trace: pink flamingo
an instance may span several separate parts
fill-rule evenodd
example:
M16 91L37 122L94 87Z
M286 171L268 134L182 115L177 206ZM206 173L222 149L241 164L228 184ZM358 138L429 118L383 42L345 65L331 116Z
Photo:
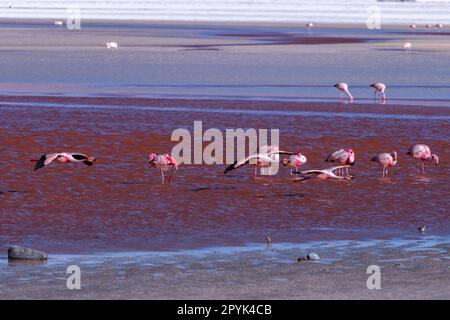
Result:
M148 162L152 167L159 168L161 173L162 184L164 184L165 176L163 171L167 171L171 168L173 168L171 176L169 178L169 184L171 184L173 178L177 169L178 169L178 164L176 160L174 158L167 154L158 155L154 153L151 153L148 158Z
M410 147L408 153L407 151L407 155L409 155L418 160L417 167L417 174L420 174L420 166L422 169L422 173L425 173L424 167L424 163L425 161L430 162L434 162L436 166L437 165L439 164L439 159L438 155L434 154L432 154L430 149L427 145L423 144L417 144Z
M426 24L425 27L429 29L433 27L432 26L431 24Z
M348 95L350 101L353 101L353 97L349 91L348 88L348 84L343 82L333 85L340 91L341 98L342 96L342 94L345 93Z
M292 155L288 158L283 159L283 163L282 161L283 166L288 166L286 167L293 169L295 173L299 167L307 162L307 158L299 152L298 154ZM292 174L292 169L291 171L291 176Z
M383 178L388 175L388 167L392 167L396 165L397 163L397 152L395 151L390 152L392 153L383 153L376 156L371 159L371 161L374 161L378 163L382 166L383 166Z
M377 93L380 92L381 94L382 100L384 101L386 97L385 95L386 85L383 83L374 83L369 86L373 87L375 89L374 93L376 98Z
M230 165L225 169L224 174L228 173L228 172L248 164L252 164L255 165L254 177L256 177L258 167L270 167L274 163L279 162L279 155L282 154L289 155L293 155L297 153L285 151L280 151L278 146L273 146L267 145L269 146L262 146L259 152L252 154L245 158L237 161Z
M310 22L306 24L306 28L308 29L309 32L314 26L315 25L311 22Z
M439 23L440 24L436 24L436 26L439 30L440 29L439 31L441 31L441 29L445 26L443 24Z
M415 24L411 24L409 27L411 28L409 29L415 30L416 29L416 25Z
M350 180L354 178L352 175L341 176L334 173L334 171L338 170L339 171L345 168L348 169L349 165L344 165L346 166L337 166L326 169L320 170L314 170L302 171L298 173L302 176L301 177L294 180L294 182L303 181L314 177L318 178L322 180L332 179L345 180Z
M403 49L407 51L410 51L412 47L412 44L409 42L407 42L403 44Z
M46 154L40 157L40 159L35 159L29 160L36 163L34 170L35 171L44 167L56 160L61 163L83 163L91 167L96 160L94 157L89 157L83 154L75 153L68 153L64 152L62 153L54 153Z
M346 150L342 149L339 149L328 155L328 156L325 160L326 162L330 162L339 164L345 166L345 165L352 166L355 164L355 154L353 150L351 149ZM348 166L346 169L346 173L348 174Z

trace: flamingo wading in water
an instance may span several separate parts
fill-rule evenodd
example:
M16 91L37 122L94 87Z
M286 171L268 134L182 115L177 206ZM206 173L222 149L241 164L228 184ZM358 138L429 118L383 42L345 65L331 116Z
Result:
M228 172L248 164L252 164L255 165L254 177L256 177L258 167L270 167L274 163L278 163L280 154L291 155L295 155L296 153L285 151L280 151L278 146L272 146L263 146L260 148L260 152L254 153L243 159L236 161L225 169L224 174L228 173Z
M418 160L417 165L417 174L420 174L420 166L422 169L422 173L425 173L424 167L424 163L425 161L435 163L435 165L439 165L439 159L438 155L434 154L432 154L430 149L428 145L422 144L418 144L411 146L407 154Z
M61 163L84 163L85 165L92 166L96 159L92 157L87 156L83 154L75 153L68 153L64 152L62 153L52 153L43 155L39 160L32 159L31 161L36 163L34 170L34 172L48 165L56 160Z
M384 101L386 97L385 95L386 85L383 83L374 83L369 86L372 87L375 89L374 94L376 99L376 97L378 92L381 94L381 97L383 101Z
M353 101L353 97L349 91L349 87L347 83L342 82L334 85L340 92L341 98L342 96L342 94L345 93L348 95L350 101Z
M379 163L382 167L383 165L383 178L388 175L388 167L392 167L396 165L398 160L396 151L392 151L391 153L383 153L376 156L370 160Z
M151 154L150 154L148 158L148 163L153 167L158 168L160 169L161 177L161 181L163 185L164 183L165 178L164 171L168 171L171 167L173 169L172 172L171 176L169 178L169 184L171 184L173 178L177 169L178 169L178 164L176 160L168 154L156 155L158 154L153 153Z
M325 162L329 162L338 164L342 166L353 166L355 163L355 154L353 150L351 149L345 150L343 149L339 149L328 155L326 159L325 158ZM346 172L348 176L348 167L346 167Z
M337 166L326 169L320 170L314 170L302 171L298 173L302 176L301 177L294 180L294 182L303 181L314 177L318 178L322 180L332 179L343 180L350 180L354 178L352 175L341 176L336 174L335 171L341 171L342 169L346 169L350 166L348 165L344 165L346 166Z
M403 44L403 49L407 51L408 52L411 50L412 46L413 45L409 42L407 42Z
M292 169L291 172L291 176L294 170L295 173L299 167L307 162L307 158L299 152L298 154L292 155L288 158L283 159L282 164L284 166L286 166Z
M106 42L106 47L109 49L118 49L118 43L116 42Z

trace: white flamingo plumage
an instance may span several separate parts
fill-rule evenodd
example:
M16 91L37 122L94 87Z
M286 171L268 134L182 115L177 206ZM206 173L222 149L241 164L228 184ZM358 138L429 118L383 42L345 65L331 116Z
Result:
M334 87L335 87L340 91L341 97L343 93L346 93L348 96L350 101L353 101L353 97L349 91L349 87L347 83L341 82L334 85Z
M386 99L385 93L386 87L387 86L383 83L372 83L374 84L369 85L375 89L374 93L376 98L377 93L380 93L383 101L384 100Z
M305 156L299 152L299 153L290 156L290 157L283 159L282 163L284 167L285 166L286 166L291 169L291 175L293 171L296 173L299 167L307 162L307 160L306 156Z
M335 173L335 171L342 171L342 169L346 169L350 166L348 165L344 165L346 166L335 166L327 169L302 171L298 173L300 176L300 178L296 178L293 182L303 181L315 177L322 180L332 179L343 180L350 180L354 178L352 175L349 175L341 176Z
M172 157L168 154L163 154L159 155L154 153L151 153L148 158L148 162L151 167L159 168L160 169L161 177L161 183L164 184L165 177L164 172L164 171L168 171L171 167L173 169L172 172L171 176L169 178L169 184L171 184L176 171L177 171L178 167L179 166L177 161Z
M55 160L61 163L83 163L91 167L96 160L97 159L78 153L71 153L63 152L61 153L55 153L45 154L40 157L40 159L32 159L31 161L36 163L34 170L35 171L47 166Z
M389 153L383 153L376 156L370 160L379 163L383 168L383 177L387 176L388 174L388 168L396 165L398 160L397 151L393 151Z
M417 174L420 174L420 168L422 169L422 173L425 173L424 166L424 162L430 162L435 163L436 167L439 163L439 156L435 154L432 154L430 149L428 145L422 144L417 144L410 147L407 153L407 155L409 155L418 161L417 164Z
M278 146L273 146L267 145L269 146L262 146L259 151L248 156L242 159L236 161L225 169L224 174L225 174L233 170L248 164L256 165L255 166L254 176L256 177L258 167L270 167L274 163L279 163L279 154L292 155L297 153L285 151L280 151Z

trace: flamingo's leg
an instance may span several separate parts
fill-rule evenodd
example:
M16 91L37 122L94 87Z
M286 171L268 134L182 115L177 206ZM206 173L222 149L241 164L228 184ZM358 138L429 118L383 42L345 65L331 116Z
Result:
M161 176L161 181L163 185L164 183L164 179L165 179L163 170L161 169L160 168Z
M385 176L385 168L383 167L382 177L384 178Z
M422 173L425 174L424 166L424 162L422 160Z
M169 184L172 184L172 181L176 172L176 170L178 169L174 168L171 175L169 179Z
M420 162L417 162L417 173L419 176L420 172Z

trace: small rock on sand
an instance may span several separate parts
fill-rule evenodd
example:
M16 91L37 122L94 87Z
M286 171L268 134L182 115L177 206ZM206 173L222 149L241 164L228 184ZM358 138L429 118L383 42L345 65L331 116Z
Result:
M33 249L17 246L12 246L8 248L8 259L13 260L46 260L48 259L48 255L44 252L38 251Z
M319 261L320 259L319 255L315 253L310 253L305 257L299 257L297 261L299 262L300 261L310 260L313 261Z

